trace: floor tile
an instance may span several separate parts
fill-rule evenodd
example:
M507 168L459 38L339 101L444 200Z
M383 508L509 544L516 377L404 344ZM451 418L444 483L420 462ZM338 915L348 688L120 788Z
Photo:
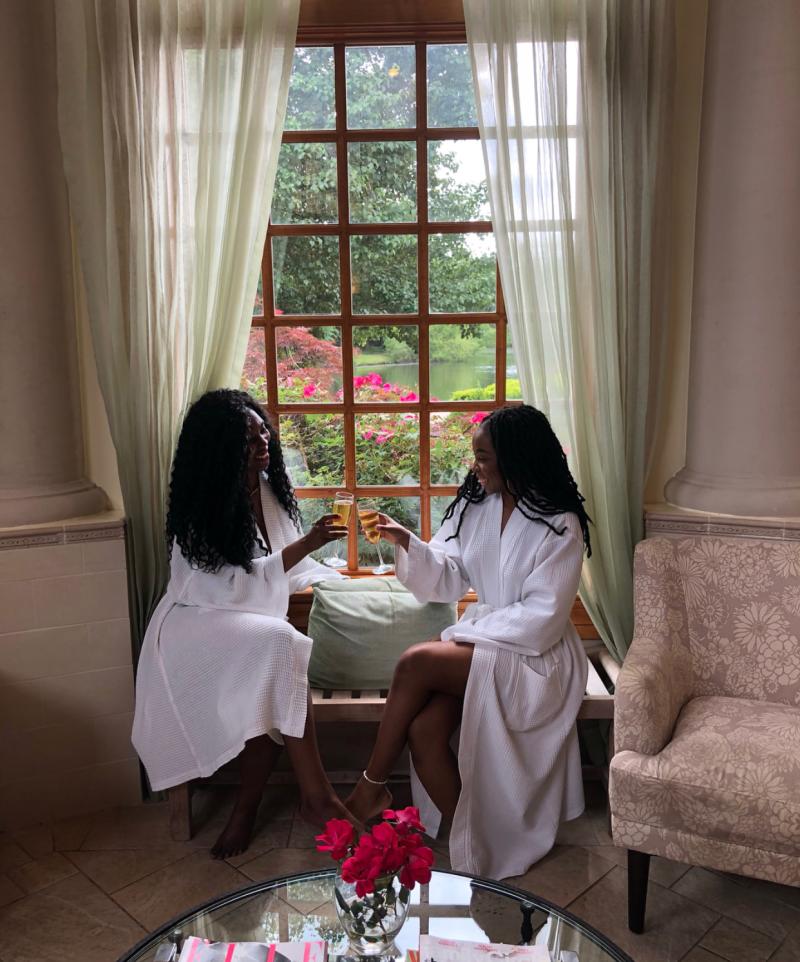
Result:
M574 845L581 846L596 845L598 841L594 823L590 815L585 812L580 817L560 824L556 839L556 845Z
M147 934L107 896L102 893L85 877L76 875L33 895L27 896L0 910L0 928L2 932L3 956L14 962L110 962Z
M773 956L771 956L769 962L798 962L800 959L800 926L798 926L786 939L777 950Z
M690 866L684 863L675 862L658 856L652 856L650 864L649 879L666 888L670 887L689 870ZM609 845L595 846L592 851L627 870L627 850L617 846Z
M797 908L800 908L800 886L792 886L779 884L763 880L738 877L738 881L750 888L763 894L768 897L773 898Z
M174 844L169 831L169 820L168 803L151 803L108 810L99 814L94 820L88 833L81 846L82 850L127 850L145 848L160 848L166 845ZM188 854L192 849L191 843L177 843L184 845Z
M164 849L143 849L128 851L79 851L65 854L68 859L106 893L111 894L187 856L183 847L171 849L167 847Z
M24 891L6 875L0 875L0 907L4 906L24 896Z
M308 871L318 868L328 868L332 866L332 861L328 855L311 849L276 849L239 866L239 870L251 879L257 881Z
M91 828L99 816L85 815L78 815L56 821L52 826L53 846L56 851L73 851L79 849L85 840Z
M38 891L77 873L76 867L60 853L55 852L33 860L7 873L10 879L28 894Z
M800 910L764 895L759 891L738 883L722 875L694 866L672 887L673 891L755 930L780 941L800 922Z
M695 946L688 954L683 957L682 962L720 962L721 957L711 952L700 946Z
M116 892L112 898L148 930L152 930L180 913L184 912L212 898L244 887L248 882L238 871L222 861L211 859L206 852L195 852Z
M5 873L31 861L31 857L24 849L8 836L4 835L0 835L0 873Z
M293 823L288 820L280 820L257 825L252 839L246 851L226 860L230 865L237 867L275 848L286 848Z
M644 933L637 936L627 928L627 873L619 867L614 868L566 908L606 935L638 962L677 962L695 945L719 918L718 914L652 882L648 887L647 908Z
M779 939L769 937L724 916L702 939L700 945L730 962L765 962L779 945Z
M13 833L13 839L19 845L32 857L49 854L54 851L53 834L51 826L43 824L31 828L19 831Z
M305 848L316 849L316 835L320 834L321 828L310 826L299 817L295 817L293 821L288 843L288 848Z
M556 846L550 853L537 863L526 873L508 880L510 884L531 892L560 906L566 906L613 868L613 863L599 856L590 848L567 846Z

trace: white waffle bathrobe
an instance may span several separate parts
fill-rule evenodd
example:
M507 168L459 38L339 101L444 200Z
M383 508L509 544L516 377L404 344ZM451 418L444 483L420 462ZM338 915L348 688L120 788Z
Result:
M196 777L206 777L240 753L246 740L265 733L281 743L281 735L302 737L307 713L307 668L313 642L286 622L290 593L322 580L343 576L306 557L286 574L280 550L301 536L262 476L261 495L265 523L273 554L255 558L250 573L239 567L225 566L213 574L192 568L175 545L172 552L169 585L148 626L137 669L136 699L132 741L148 773L152 790L161 790Z
M571 513L547 518L562 535L514 510L501 536L502 500L497 494L467 508L458 539L446 540L456 529L457 517L446 522L428 545L412 535L408 552L398 547L395 552L397 575L419 601L454 601L473 586L478 598L457 623L443 632L441 638L475 645L464 701L458 756L462 788L450 835L450 858L453 869L499 879L521 874L552 848L560 821L580 816L584 806L576 718L584 695L588 669L585 651L569 616L576 594L582 565L583 543L578 517ZM438 831L440 814L416 778L413 782L415 800L432 835Z

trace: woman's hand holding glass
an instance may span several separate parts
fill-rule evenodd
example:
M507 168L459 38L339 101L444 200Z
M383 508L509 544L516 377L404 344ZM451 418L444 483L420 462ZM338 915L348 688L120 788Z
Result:
M389 573L394 570L393 565L385 563L382 557L379 544L381 535L378 529L379 523L382 516L375 504L370 502L359 502L358 509L359 520L366 540L375 546L378 555L379 565L372 569L372 573L377 575Z
M347 526L355 498L350 492L339 491L334 494L333 511L333 515L338 521L340 526L343 526L344 534L347 535ZM323 563L330 567L337 569L347 567L347 561L339 556L337 544L334 549L334 553L329 557L323 559Z
M336 541L347 536L349 530L338 514L324 514L311 527L305 536L310 546L308 551L314 551L332 541Z
M398 545L407 551L409 546L411 532L396 522L387 515L383 513L378 513L378 523L376 526L376 530L383 539L392 544Z

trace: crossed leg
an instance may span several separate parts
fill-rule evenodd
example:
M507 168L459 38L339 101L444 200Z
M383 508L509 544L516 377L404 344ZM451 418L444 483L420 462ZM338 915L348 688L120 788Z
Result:
M452 821L461 791L461 783L456 755L450 745L451 738L461 722L463 699L452 695L438 693L433 695L427 705L412 721L409 732L409 745L415 770L426 791L442 814L443 819L447 824Z
M466 690L473 650L471 645L436 640L412 646L402 655L397 664L376 740L366 771L367 777L360 780L345 803L354 816L363 822L375 817L391 802L391 795L382 783L388 778L401 752L411 736L412 727L417 721L417 755L413 757L416 765L425 731L433 728L438 722L451 726L457 706L460 720L460 703ZM435 749L427 758L424 747L420 757L422 767L427 770L434 792L430 795L438 805L441 800L452 816L458 796L457 766L453 777L454 757L440 780L431 776L436 757ZM450 702L434 701L438 695L449 696ZM440 749L438 755L440 762L445 753ZM429 705L431 715L424 714ZM423 779L426 789L430 791L428 784ZM436 734L441 749L441 738ZM454 728L450 727L448 740Z

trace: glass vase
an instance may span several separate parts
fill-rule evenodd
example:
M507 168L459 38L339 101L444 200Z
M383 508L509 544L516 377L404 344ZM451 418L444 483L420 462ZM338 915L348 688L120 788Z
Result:
M375 891L361 897L357 895L354 883L347 883L338 872L335 878L335 904L339 920L348 938L352 951L359 956L376 956L392 954L394 949L393 942L405 921L408 911L410 896L409 890L401 884L396 875L375 879Z

